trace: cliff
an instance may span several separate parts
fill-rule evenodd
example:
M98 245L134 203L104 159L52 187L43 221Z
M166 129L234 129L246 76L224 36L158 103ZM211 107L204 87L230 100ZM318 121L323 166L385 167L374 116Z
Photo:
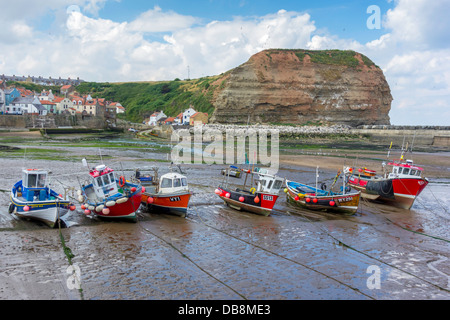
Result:
M245 63L225 74L214 82L220 85L221 90L216 91L212 103L215 110L209 122L224 123L262 123L316 124L375 125L390 124L389 115L392 99L389 86L381 69L363 55L353 51L329 50L325 51L272 49L263 51L254 55Z

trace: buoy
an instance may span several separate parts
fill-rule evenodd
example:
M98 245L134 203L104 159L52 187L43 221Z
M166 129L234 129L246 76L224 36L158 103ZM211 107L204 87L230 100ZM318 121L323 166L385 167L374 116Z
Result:
M82 191L81 190L77 190L77 195L80 196L82 195Z
M131 190L132 194L133 193L137 190L136 187L132 187Z
M222 192L218 189L215 189L215 193L218 195Z
M125 202L129 200L128 199L127 197L121 197L123 198L118 198L120 199L116 200L117 201L115 202L120 204Z
M105 205L100 205L96 207L95 210L97 212L99 212L103 210L104 206Z
M142 192L145 192L146 189L144 188L146 187L142 187Z
M82 211L83 210L87 209L86 208L86 207L83 203L81 206Z
M317 203L318 202L317 198L315 198L311 201L313 201L313 203Z
M90 213L90 210L86 209L85 211L84 209L84 213L87 215L91 214Z
M330 206L335 206L335 202L333 200L329 202Z
M31 208L27 205L25 206L24 206L23 210L25 211L29 211L30 209Z
M259 203L260 201L259 197L257 195L254 199L255 204L256 203Z
M74 205L70 205L69 209L72 211L74 211L76 208L76 206Z
M78 196L78 201L81 202L85 201L84 200L84 197L81 195Z
M88 206L87 209L91 211L92 211L96 208L93 206Z
M154 200L152 197L148 197L147 199L147 203L151 204L152 202L153 204Z
M111 207L115 205L116 203L116 202L112 200L107 202L104 204L108 207Z
M225 197L230 198L231 194L230 196L230 193L226 193Z
M305 201L308 203L310 203L311 199L310 198L306 198Z
M284 188L284 192L287 193L288 191L288 189L286 188Z
M103 214L108 215L110 213L110 209L108 208L103 208L102 211Z
M300 200L299 199L298 195L297 197L296 195L294 199L296 200L294 201L296 201Z
M240 202L244 202L245 198L242 196L240 196L239 199Z

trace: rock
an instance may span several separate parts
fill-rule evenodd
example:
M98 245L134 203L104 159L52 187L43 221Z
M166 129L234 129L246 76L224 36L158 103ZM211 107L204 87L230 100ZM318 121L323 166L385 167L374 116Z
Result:
M390 125L389 113L392 99L389 86L380 68L364 56L353 51L329 50L325 51L287 50L273 50L263 51L252 56L247 62L225 74L217 82L223 84L223 90L218 94L213 102L215 110L209 122L235 124L260 123L316 124L321 125L344 124L354 127L360 125Z

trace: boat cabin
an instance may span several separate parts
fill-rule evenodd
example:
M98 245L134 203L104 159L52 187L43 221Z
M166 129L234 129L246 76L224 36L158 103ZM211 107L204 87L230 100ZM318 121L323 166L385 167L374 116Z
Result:
M112 169L104 165L99 165L89 172L92 178L92 183L95 194L99 199L105 198L118 192L118 188L114 173Z
M413 161L411 160L406 160L406 163L398 163L392 162L387 164L392 166L392 171L393 172L389 173L389 178L393 178L400 177L404 178L413 177L418 177L422 176L423 168L416 166L413 165Z
M282 179L278 177L266 174L259 173L259 180L256 181L257 186L256 191L259 192L274 194L278 194L283 185L283 179Z
M47 182L47 178L48 172L44 170L32 169L26 169L22 171L22 190L21 188L22 197L29 201L33 201L37 200L41 201L46 200L48 195Z
M168 173L161 176L159 186L159 192L162 193L171 193L183 191L188 191L188 187L187 178L184 176L178 173L174 173L170 172L172 173Z

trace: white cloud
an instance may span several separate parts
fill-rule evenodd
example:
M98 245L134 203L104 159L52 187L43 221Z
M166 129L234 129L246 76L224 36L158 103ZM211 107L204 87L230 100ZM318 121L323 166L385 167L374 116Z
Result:
M149 10L141 14L136 20L132 21L129 25L129 30L133 31L142 32L170 32L191 27L191 26L200 21L200 19L190 16L186 16L176 13L172 11L164 12L159 6L155 6L153 10Z

